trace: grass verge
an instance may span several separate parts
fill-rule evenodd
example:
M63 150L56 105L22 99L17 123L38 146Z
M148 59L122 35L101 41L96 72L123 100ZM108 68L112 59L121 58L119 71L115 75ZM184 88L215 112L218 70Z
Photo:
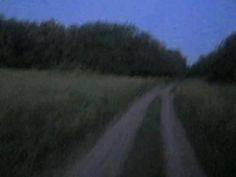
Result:
M155 99L152 103L149 108L146 116L136 138L132 149L125 163L124 170L122 173L121 177L164 177L163 153L161 136L160 127L160 99Z
M21 176L32 176L40 174L44 171L55 168L69 156L71 148L82 143L87 135L106 125L116 113L126 108L132 100L154 84L153 79L132 78L128 77L108 76L77 72L41 71L32 71L0 70L0 168L0 176L8 177Z
M181 84L179 88L176 91L175 105L178 116L182 121L184 126L195 149L198 157L208 176L221 177L229 177L236 176L236 168L235 164L236 158L236 93L236 87L232 85L212 85L200 80L188 80Z

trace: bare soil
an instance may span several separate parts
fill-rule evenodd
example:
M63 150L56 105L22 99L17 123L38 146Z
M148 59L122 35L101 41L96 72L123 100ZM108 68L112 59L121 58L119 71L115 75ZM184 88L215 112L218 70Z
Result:
M166 168L165 169L167 177L206 177L206 176L198 164L195 154L188 140L185 132L180 122L177 118L174 110L173 101L173 95L171 92L175 85L170 85L164 88L158 87L154 88L132 104L128 111L114 124L111 124L107 129L104 134L97 142L92 149L73 165L71 169L66 173L65 177L118 177L121 173L124 162L126 159L133 143L138 130L146 113L148 107L153 100L158 96L162 97L161 116L161 130L164 148L165 164Z
M164 148L165 152L166 172L166 177L206 177L206 176L200 167L198 163L194 152L187 138L185 131L182 126L175 113L173 103L173 95L170 90L173 89L173 86L168 86L162 93L161 123L161 129Z
M117 123L107 128L106 132L104 134L97 142L93 148L85 155L73 167L65 176L68 177L116 177L120 175L124 162L131 147L138 129L142 123L142 121L145 116L146 111L151 102L156 98L160 91L160 87L155 87L135 102L133 104L130 108L121 118Z

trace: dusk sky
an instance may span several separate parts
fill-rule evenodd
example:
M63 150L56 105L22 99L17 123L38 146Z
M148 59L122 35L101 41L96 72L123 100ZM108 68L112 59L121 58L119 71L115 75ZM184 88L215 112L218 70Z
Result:
M221 41L231 33L236 30L236 0L0 0L0 13L7 17L13 17L19 19L24 19L38 21L47 20L53 18L62 23L67 25L76 24L82 24L89 21L90 22L100 20L115 22L130 23L137 25L141 29L149 32L156 38L164 42L167 47L180 49L184 55L188 57L188 63L192 63L197 60L200 54L204 54L209 52L215 48Z

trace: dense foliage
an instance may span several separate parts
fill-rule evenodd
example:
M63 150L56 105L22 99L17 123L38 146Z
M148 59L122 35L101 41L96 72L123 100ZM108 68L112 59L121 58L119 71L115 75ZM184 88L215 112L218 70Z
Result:
M0 16L0 67L23 68L36 68L40 69L51 68L57 66L68 68L73 68L78 67L87 68L105 73L109 73L133 75L168 75L170 76L183 73L185 68L185 59L179 51L167 49L165 46L145 32L142 32L132 25L124 24L116 24L100 22L85 24L81 26L75 26L65 27L52 20L45 22L37 23L22 21L17 21L13 19L6 19Z
M215 50L209 54L205 56L201 56L197 63L194 64L191 68L190 73L191 75L202 76L207 76L209 79L214 80L219 80L224 81L235 82L236 80L236 32L234 32Z

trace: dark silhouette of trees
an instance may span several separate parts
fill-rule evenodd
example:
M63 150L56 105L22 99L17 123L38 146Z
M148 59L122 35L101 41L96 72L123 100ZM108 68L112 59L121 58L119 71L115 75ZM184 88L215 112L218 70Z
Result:
M191 67L190 71L190 75L199 76L206 76L208 79L213 80L226 81L231 82L235 82L236 80L236 32L234 32L224 41L223 41L219 47L209 54L205 56L201 56L199 60Z
M156 40L146 32L142 32L133 25L127 24L117 24L101 22L89 23L79 26L74 25L67 28L53 20L40 23L27 22L23 21L17 21L13 19L6 19L0 16L0 67L23 68L35 68L42 69L51 68L59 66L66 68L73 68L80 67L95 70L104 73L108 73L132 75L140 75L144 76L151 75L161 75L172 76L185 73L186 61L179 51L171 50L167 49L163 44Z

